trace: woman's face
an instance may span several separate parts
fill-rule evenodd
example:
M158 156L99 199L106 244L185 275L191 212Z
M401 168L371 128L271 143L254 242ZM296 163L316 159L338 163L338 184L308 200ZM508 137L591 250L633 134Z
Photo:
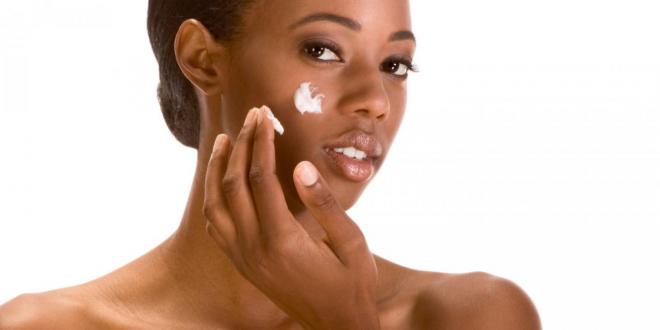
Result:
M284 135L276 134L277 170L290 210L296 214L302 206L293 185L292 173L296 163L308 159L316 166L327 181L339 202L347 209L352 206L383 163L401 122L406 102L406 75L416 47L411 32L408 0L340 0L325 1L303 0L263 0L247 15L244 34L230 50L231 62L226 72L222 100L222 130L235 138L240 130L247 111L254 106L268 105L285 128ZM317 93L324 94L322 114L301 113L295 108L293 95L302 82L311 82ZM350 146L372 153L372 158L366 161L335 161L341 156L333 151L333 147Z

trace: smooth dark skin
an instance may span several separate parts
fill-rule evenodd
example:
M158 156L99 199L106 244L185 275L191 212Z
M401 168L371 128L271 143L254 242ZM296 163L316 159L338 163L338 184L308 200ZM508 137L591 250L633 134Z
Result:
M413 270L388 261L368 252L366 245L345 249L354 260L375 260L377 279L371 293L359 295L360 304L347 303L346 294L357 287L329 290L316 268L298 272L296 277L264 281L254 276L255 285L243 275L256 274L235 263L236 256L253 254L241 241L226 234L229 225L244 226L250 218L240 205L252 205L258 210L264 198L227 198L222 187L230 167L242 175L240 189L256 189L255 181L250 181L249 170L253 164L277 164L277 176L266 176L270 183L277 177L282 191L268 202L285 201L293 217L260 211L252 219L262 230L276 223L303 230L296 233L309 235L306 247L323 249L325 260L332 260L328 244L335 237L326 234L323 225L337 226L355 223L343 213L356 202L367 183L350 182L333 172L322 158L322 145L351 129L358 128L376 135L387 153L401 122L406 102L406 83L381 69L382 61L396 54L412 57L416 44L411 40L388 41L392 32L411 29L408 2L400 0L326 1L270 0L261 3L248 15L246 37L230 48L216 42L199 22L190 20L181 25L175 47L180 69L196 87L202 117L197 167L187 206L179 229L159 246L131 263L105 276L85 284L38 294L22 295L0 307L0 329L78 329L101 328L162 329L290 329L339 327L361 329L377 328L386 329L540 329L539 315L529 297L514 282L482 272L452 274ZM317 209L310 207L320 195L312 193L294 181L294 167L304 159L313 163L321 174L322 191L331 192L336 199L333 207ZM293 107L292 94L302 81L311 81L327 96L323 103L324 113L319 115L299 114ZM320 34L343 48L342 62L321 63L300 52L299 42ZM267 104L285 126L284 136L274 135L270 121L253 122L239 138L248 109ZM334 22L318 21L290 30L289 26L303 17L316 12L328 12L352 18L361 24L361 31L355 31ZM313 264L320 260L285 254L281 259L270 257L273 270L295 260L298 265ZM283 241L263 230L255 243ZM232 145L220 143L211 157L216 138L221 132L230 137ZM338 317L317 317L314 310L326 310L332 306ZM336 237L358 237L359 229L355 232L337 231ZM368 278L369 271L343 273L356 278ZM288 292L302 289L294 298L284 296L277 283ZM303 290L311 284L320 292L316 296ZM377 170L384 161L382 156L376 163ZM271 184L265 191L278 192ZM282 246L275 243L251 246ZM438 257L450 252L437 251ZM230 245L235 254L229 258ZM327 272L339 270L329 266Z

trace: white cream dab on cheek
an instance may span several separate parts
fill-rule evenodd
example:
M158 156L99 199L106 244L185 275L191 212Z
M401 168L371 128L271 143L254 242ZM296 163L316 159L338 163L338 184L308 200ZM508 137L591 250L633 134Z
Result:
M267 118L272 122L275 132L276 131L281 135L283 135L284 131L284 129L281 123L280 122L274 115L270 108L266 106L262 107L266 109Z
M321 94L314 96L312 94L315 88L311 87L311 82L303 82L298 89L294 92L294 102L296 107L301 114L304 114L305 112L316 113L322 113L322 108L321 104L325 95Z

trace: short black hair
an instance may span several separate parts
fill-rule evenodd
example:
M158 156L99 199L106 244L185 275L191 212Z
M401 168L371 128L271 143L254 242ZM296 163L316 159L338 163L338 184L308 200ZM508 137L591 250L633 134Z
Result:
M151 45L159 66L160 82L157 89L157 96L163 116L168 127L177 140L186 146L197 149L199 144L200 122L199 108L193 86L183 74L177 64L174 51L174 41L180 25L189 18L193 18L199 21L206 27L216 40L229 44L236 40L241 34L244 22L243 17L255 0L149 0L148 6L147 29Z

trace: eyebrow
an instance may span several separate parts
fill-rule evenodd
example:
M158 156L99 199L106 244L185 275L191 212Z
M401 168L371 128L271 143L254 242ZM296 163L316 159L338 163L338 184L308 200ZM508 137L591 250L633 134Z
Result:
M352 19L347 17L325 12L319 12L321 13L316 13L306 16L289 26L289 30L292 30L303 25L313 22L320 21L330 21L344 26L354 31L361 31L362 27L360 23ZM389 38L389 41L411 40L416 43L415 35L410 30L402 30L392 33Z

